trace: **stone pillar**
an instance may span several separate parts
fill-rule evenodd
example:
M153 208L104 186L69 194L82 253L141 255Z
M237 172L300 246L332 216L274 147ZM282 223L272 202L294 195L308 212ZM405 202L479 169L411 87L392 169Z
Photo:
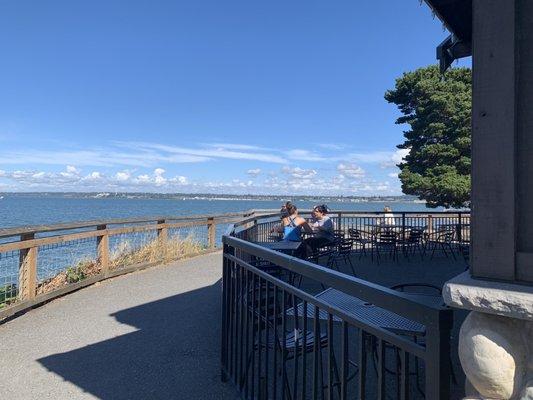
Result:
M472 152L472 258L470 271L448 282L444 288L444 298L448 305L472 311L461 326L459 341L459 354L462 366L468 379L467 399L516 400L533 400L533 273L533 133L533 0L473 0L472 41L473 71Z
M467 379L467 399L516 400L533 400L533 287L515 284L480 280L473 278L466 272L446 283L443 293L445 302L452 307L471 310L461 327L459 338L459 357Z

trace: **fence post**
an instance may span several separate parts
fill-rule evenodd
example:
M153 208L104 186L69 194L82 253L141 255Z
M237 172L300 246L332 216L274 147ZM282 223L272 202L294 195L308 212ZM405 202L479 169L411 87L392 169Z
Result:
M428 227L427 225L428 232L430 235L433 231L433 220L432 215L428 215Z
M451 367L450 342L450 332L453 325L453 316L451 310L439 311L439 321L438 326L427 327L426 336L426 351L427 355L425 379L426 398L434 400L448 400L450 396Z
M162 251L161 257L163 261L167 259L168 229L165 225L166 221L165 219L162 219L157 221L157 239L161 248L161 253Z
M208 217L207 221L208 231L208 248L212 250L215 249L216 245L216 225L214 221L214 217Z
M157 238L165 245L168 239L168 230L169 229L164 226L160 226L160 225L164 225L166 222L165 218L157 221L157 226L158 224L157 231Z
M109 271L109 237L106 231L103 234L97 237L97 259L101 269L101 274L107 275ZM107 224L97 225L97 230L107 230Z
M32 300L36 297L37 279L37 261L38 247L32 247L20 250L19 255L19 298L22 300ZM35 238L34 233L21 234L21 241L32 240Z
M340 211L338 214L338 219L337 230L341 232L342 232L342 214Z
M406 232L406 217L405 212L402 212L402 252L405 256L405 250Z
M457 239L460 244L462 241L462 214L460 213L458 213L458 217L457 234Z

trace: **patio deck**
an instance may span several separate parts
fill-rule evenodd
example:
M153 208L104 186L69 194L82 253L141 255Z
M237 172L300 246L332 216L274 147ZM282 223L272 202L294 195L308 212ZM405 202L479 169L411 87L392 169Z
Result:
M379 264L371 259L370 253L360 259L358 253L354 253L351 259L355 268L357 277L375 283L388 287L399 284L418 283L424 283L442 287L445 282L465 271L466 265L460 254L456 254L455 261L451 255L447 257L441 252L436 252L432 259L428 254L422 260L418 252L406 258L400 252L396 261L385 255L380 260ZM451 386L451 400L458 400L464 398L464 374L461 368L457 352L458 346L458 336L460 327L468 312L461 310L454 310L454 322L451 334L451 347L452 351L451 358L453 370L458 382ZM315 294L324 290L318 283L304 280L301 287L304 291ZM350 275L352 273L349 265L342 263L338 266L340 271ZM320 265L326 265L326 258L321 258ZM414 398L422 398L419 393L413 392Z
M220 383L220 297L221 257L218 253L193 258L121 277L94 285L47 304L0 326L2 338L2 366L0 370L0 392L11 399L87 399L91 398L112 399L178 398L183 399L235 399L239 397L232 385ZM438 255L432 260L415 257L394 261L383 258L379 265L368 257L359 258L355 253L353 259L358 277L387 286L400 283L423 282L439 285L465 269L464 262ZM453 393L452 399L460 399L463 392L463 378L455 352L451 357L460 383L452 387ZM456 311L452 347L456 351L456 336L464 313ZM323 288L305 281L303 287L306 291L317 292ZM341 271L348 273L349 267L341 266Z

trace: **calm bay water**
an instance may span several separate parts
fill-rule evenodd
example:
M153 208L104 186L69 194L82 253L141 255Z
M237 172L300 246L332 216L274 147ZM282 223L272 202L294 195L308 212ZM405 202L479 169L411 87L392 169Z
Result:
M0 202L0 229L4 228L31 225L52 224L56 223L102 219L161 216L175 216L199 214L214 214L243 211L253 209L279 209L283 202L277 201L233 200L204 200L128 199L96 199L88 198L40 197L5 196ZM396 202L392 203L374 202L349 203L345 202L332 202L327 205L334 210L382 211L384 206L389 205L396 211L423 211L427 209L424 204L409 202ZM316 203L301 201L296 203L300 209L310 209Z
M114 199L68 198L57 196L30 197L11 195L5 195L0 201L0 229L32 225L46 225L67 222L137 217L178 216L201 214L219 214L244 211L252 209L279 209L283 201L234 200ZM69 267L75 265L81 260L91 260L96 258L96 238L92 238L71 242L67 242L60 245L41 246L39 250L37 272L40 281L50 278ZM392 206L394 211L425 211L425 205L411 202L364 202L358 203L332 202L327 205L333 210L380 211L387 205ZM6 285L17 285L20 254L16 252L0 253L0 288ZM132 247L139 247L155 238L155 232L133 234L125 238L119 235L110 237L110 249L112 254L118 251L126 240ZM190 235L205 242L207 231L205 227L183 228L177 233L182 236ZM222 236L228 225L217 225L216 239L219 244ZM300 209L310 209L317 203L301 201L296 203ZM0 243L14 239L12 238L0 238Z

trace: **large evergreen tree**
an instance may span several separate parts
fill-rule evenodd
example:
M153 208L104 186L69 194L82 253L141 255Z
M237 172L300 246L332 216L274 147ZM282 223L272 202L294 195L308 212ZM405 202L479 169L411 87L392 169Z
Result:
M397 105L403 115L397 119L396 124L408 124L411 128L404 132L405 141L398 148L411 150L403 162L397 165L401 170L399 175L404 193L414 195L426 201L429 207L436 207L440 206L457 208L469 206L471 186L470 178L471 152L471 70L467 68L452 68L442 75L437 66L430 66L406 73L396 81L395 88L386 92L385 99Z

